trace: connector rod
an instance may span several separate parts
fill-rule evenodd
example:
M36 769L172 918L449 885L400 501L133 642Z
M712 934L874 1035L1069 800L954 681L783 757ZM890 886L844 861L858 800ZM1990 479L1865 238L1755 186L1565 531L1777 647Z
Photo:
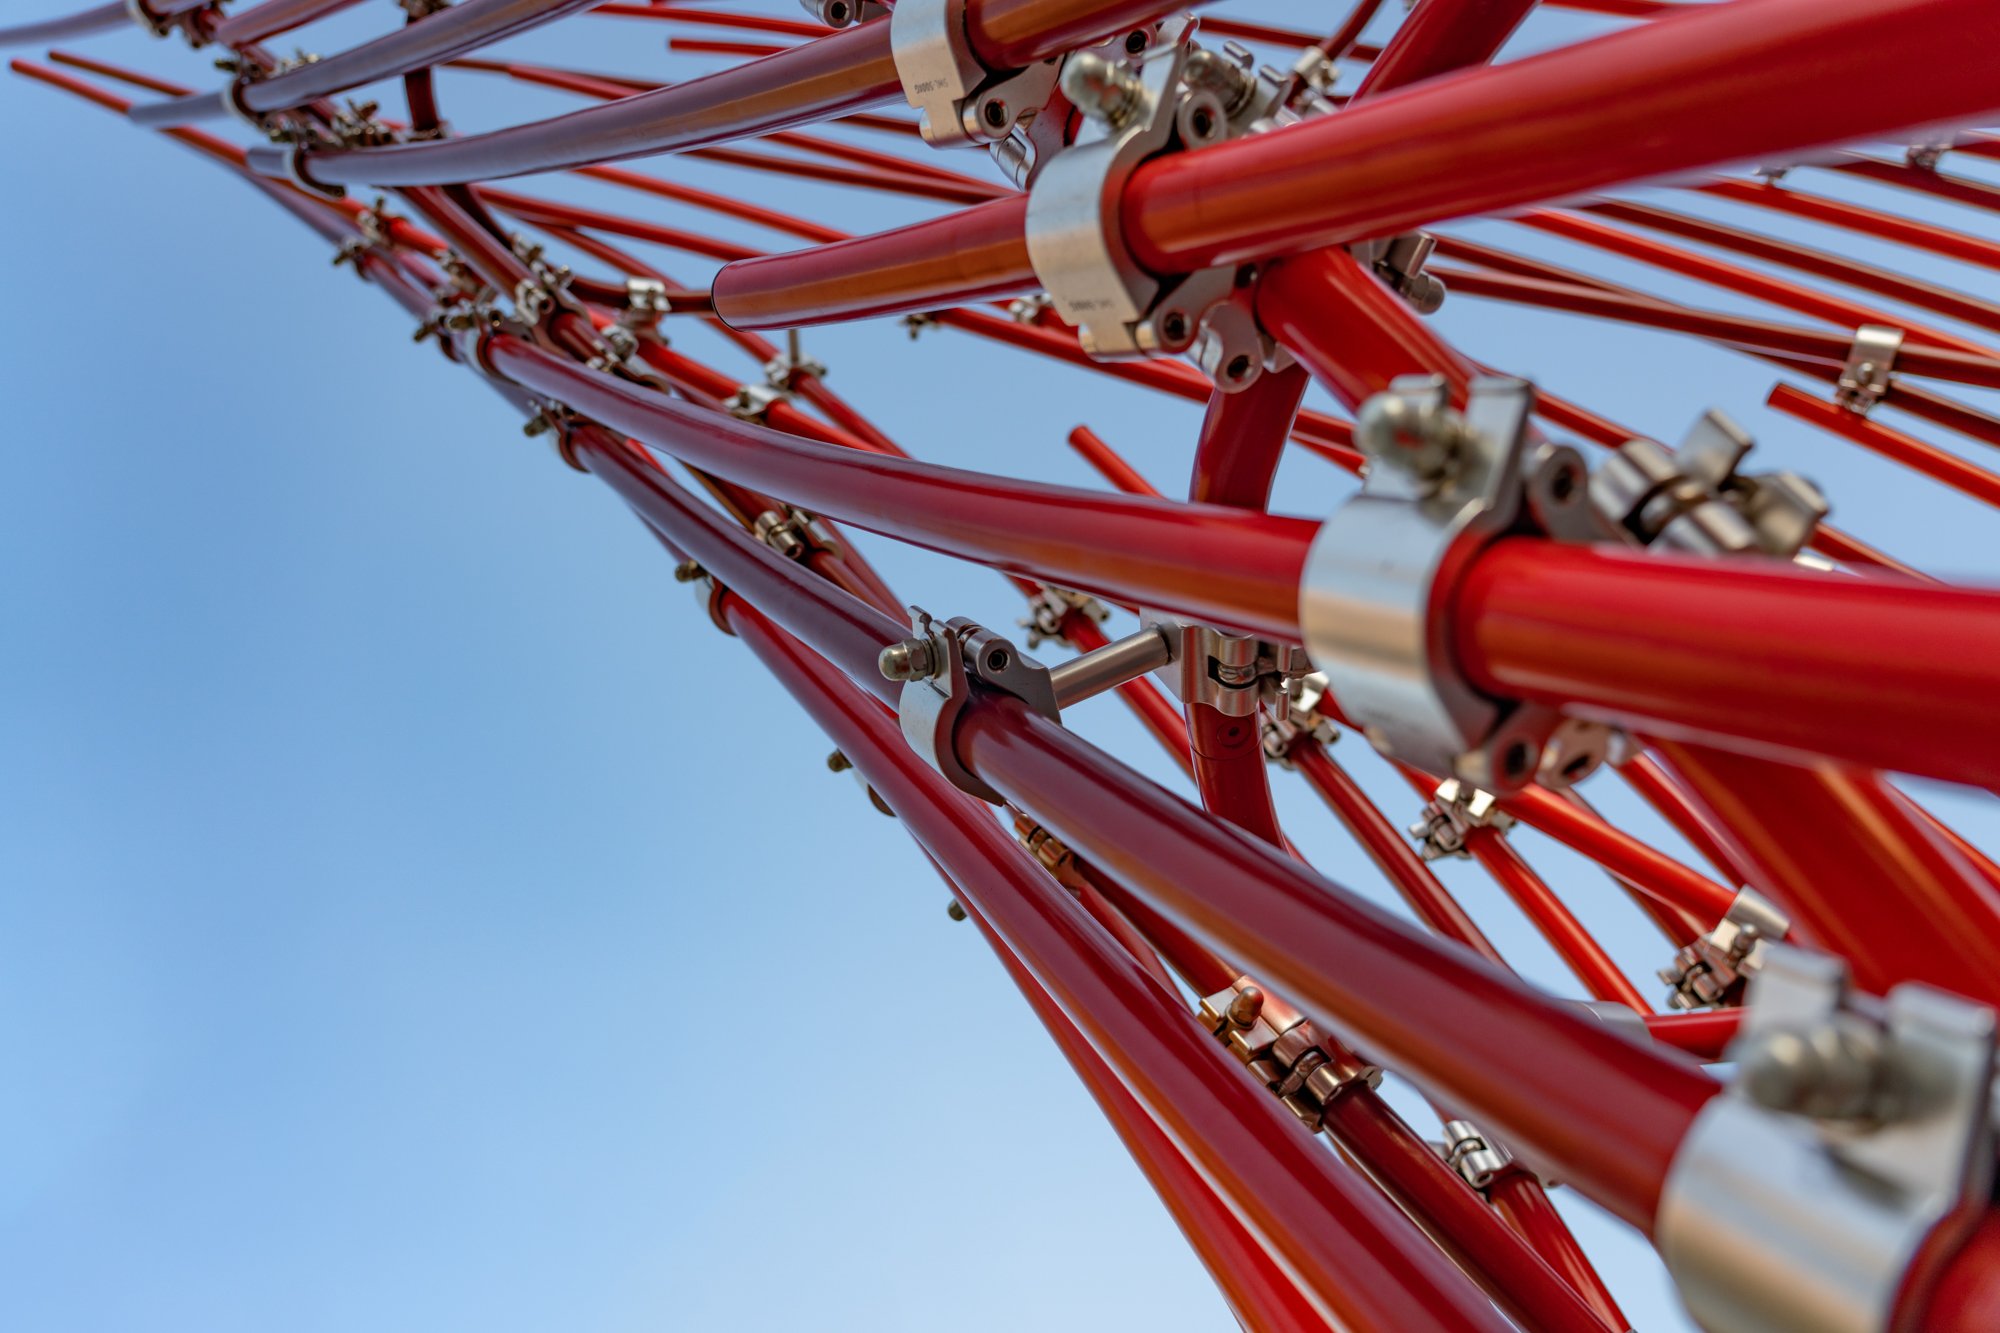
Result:
M1066 708L1170 664L1173 658L1169 637L1157 627L1150 627L1074 658L1051 669L1050 673L1059 707Z

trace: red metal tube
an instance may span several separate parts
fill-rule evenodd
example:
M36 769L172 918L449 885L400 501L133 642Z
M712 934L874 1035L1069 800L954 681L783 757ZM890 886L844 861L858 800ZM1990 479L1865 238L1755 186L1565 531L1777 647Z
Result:
M1501 968L1507 967L1500 953L1410 846L1404 835L1376 808L1352 777L1327 754L1323 747L1309 741L1294 747L1291 758L1301 776L1313 787L1419 917L1442 936L1463 945Z
M1168 1134L1186 1149L1262 1242L1278 1255L1333 1320L1348 1325L1416 1330L1504 1330L1508 1327L1476 1287L1417 1234L1396 1209L1313 1141L1289 1110L1224 1060L1212 1038L1068 899L979 806L952 789L917 755L883 711L746 613L732 622L898 815Z
M828 30L824 25L801 19L789 19L757 14L725 12L667 4L614 4L599 4L592 12L594 16L641 18L752 31L762 31L805 37L823 37Z
M1838 764L1795 766L1693 744L1658 742L1660 757L1719 821L1734 830L1749 862L1753 884L1793 917L1797 931L1850 959L1858 985L1879 995L1903 980L1919 979L1991 1005L2000 999L2000 892L1874 772Z
M867 529L1032 578L1188 613L1202 620L1285 641L1298 641L1296 580L1315 525L1304 520L1029 483L843 449L797 438L681 404L505 337L489 343L489 357L503 375L707 471Z
M235 47L265 40L353 6L361 0L265 0L261 3L221 19L214 31L214 40L220 44Z
M1261 1333L1325 1333L1325 1319L1186 1156L1153 1119L975 907L968 912L1047 1031L1082 1080L1199 1257L1240 1323Z
M1711 924L1721 919L1734 900L1736 891L1701 875L1596 816L1540 786L1531 785L1500 802L1507 813L1576 850L1650 896L1693 914L1697 919Z
M1541 1333L1620 1333L1628 1327L1620 1315L1614 1324L1516 1231L1498 1223L1483 1201L1373 1089L1357 1089L1335 1099L1324 1116L1328 1130L1362 1167L1466 1271L1476 1277L1524 1328Z
M1812 195L1774 183L1723 179L1696 186L1700 192L1834 226L1989 268L2000 269L2000 243L1959 233L1933 224L1884 213L1842 201Z
M1588 1300L1614 1330L1631 1328L1593 1265L1536 1180L1520 1171L1501 1174L1487 1190L1492 1207L1531 1245L1538 1254Z
M1986 328L2000 330L2000 305L1936 283L1927 282L1784 240L1639 203L1606 200L1585 205L1589 212L1677 235L1820 276Z
M1990 359L1992 350L1972 341L1886 312L1620 230L1592 219L1548 210L1536 210L1519 216L1521 224L1749 297L1853 329L1864 323L1886 323L1900 328L1926 343Z
M1876 423L1839 405L1811 397L1789 385L1778 384L1767 397L1768 405L1793 417L1822 427L1893 461L1905 465L1988 505L2000 507L2000 477L1927 443Z
M1756 558L1722 561L1516 539L1495 544L1469 570L1450 611L1460 664L1476 687L1501 697L1535 698L1654 735L1718 744L1783 758L1837 756L1860 764L1986 786L2000 784L2000 714L1991 705L2000 677L2000 592L1938 585L1862 573L1829 574Z
M966 30L972 49L990 69L1019 69L1113 34L1138 27L1190 7L1185 3L1169 4L1156 0L974 0L966 6Z
M1159 498L1161 493L1114 451L1090 428L1080 425L1072 429L1067 438L1069 444L1108 479L1116 489L1125 493Z
M821 120L889 100L901 91L887 39L887 25L879 22L835 32L776 55L677 84L537 122L437 141L306 153L302 169L316 183L341 186L463 183L683 150ZM264 175L285 175L285 151L260 147L250 153L251 167ZM411 32L437 21L428 18Z
M1619 1002L1644 1015L1652 1008L1610 956L1541 877L1525 861L1511 843L1492 828L1478 828L1468 834L1466 847L1525 913L1594 999Z
M1905 1292L1901 1304L1905 1313L1898 1326L1921 1328L1928 1333L1989 1333L2000 1325L2000 1243L2000 1212L1989 1211L1972 1236L1945 1265L1930 1289Z
M132 17L123 0L111 0L106 3L66 16L0 28L0 46L42 44L115 29L132 23Z
M1007 698L998 698L963 714L956 735L957 753L975 772L1108 875L1220 953L1235 959L1369 1050L1453 1103L1468 1106L1515 1145L1559 1166L1565 1178L1642 1229L1650 1225L1662 1179L1686 1125L1717 1085L1697 1068L1630 1041L1563 1006L1459 947L1437 941L1290 861L1283 853L1213 821ZM1511 1051L1537 1073L1530 1079L1492 1059L1494 1051Z
M1535 0L1420 0L1385 45L1354 94L1354 101L1489 60L1535 6Z
M1262 326L1305 364L1334 395L1352 409L1400 374L1427 372L1445 374L1455 399L1462 400L1474 368L1416 316L1406 303L1343 249L1328 249L1287 260L1267 268L1258 288L1257 311Z
M1619 776L1703 855L1732 885L1748 884L1749 878L1742 851L1734 845L1733 835L1714 820L1651 755L1639 753L1616 767Z
M1032 289L1037 284L1024 237L1026 198L1022 196L987 203L893 230L798 251L731 263L715 275L713 289L718 313L733 326L750 328L781 327L877 316L1010 295Z
M1696 6L1667 19L1506 64L1458 73L1283 130L1149 163L1135 174L1122 200L1123 230L1137 260L1153 272L1170 273L1309 249L1457 217L1487 213L1727 161L1755 160L1912 127L1976 119L2000 104L2000 53L1965 41L1990 18L1984 0L1741 0L1729 5Z
M1647 1030L1654 1039L1708 1062L1721 1061L1740 1028L1743 1011L1739 1008L1687 1013L1645 1015Z

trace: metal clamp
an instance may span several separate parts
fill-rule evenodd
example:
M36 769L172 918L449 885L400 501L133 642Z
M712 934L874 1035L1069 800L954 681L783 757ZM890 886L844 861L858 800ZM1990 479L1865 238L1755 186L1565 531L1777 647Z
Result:
M1018 122L1041 109L1056 86L1058 60L1050 59L1018 71L990 70L972 49L966 26L967 0L902 0L890 14L891 53L907 102L918 111L920 130L927 143L940 148L989 143L1006 138Z
M1469 1120L1445 1120L1443 1154L1447 1163L1472 1188L1484 1194L1503 1173L1517 1168L1512 1153L1502 1144L1486 1135Z
M1327 746L1338 740L1339 732L1333 721L1319 713L1318 708L1327 695L1327 678L1321 672L1308 672L1290 677L1281 698L1268 706L1266 716L1260 728L1260 742L1267 758L1287 771L1294 767L1292 756L1295 748L1308 741Z
M1587 471L1575 449L1542 441L1528 426L1535 392L1524 380L1475 379L1463 415L1450 409L1442 377L1403 377L1361 406L1354 438L1369 459L1363 488L1323 523L1308 553L1300 588L1300 621L1312 661L1325 671L1344 711L1378 750L1430 772L1453 774L1477 787L1504 795L1535 779L1556 788L1582 779L1601 762L1612 738L1608 728L1569 721L1540 705L1487 698L1462 678L1445 638L1446 602L1470 562L1493 540L1515 531L1541 532L1564 540L1589 541L1600 531L1587 502Z
M743 420L755 422L763 421L773 406L788 399L789 392L768 383L755 382L742 384L722 405L729 414Z
M1838 380L1835 397L1838 404L1865 416L1890 391L1894 364L1905 338L1904 330L1893 326L1870 324L1858 327Z
M1142 623L1165 634L1171 657L1154 672L1169 691L1185 703L1206 705L1230 717L1252 717L1263 703L1276 702L1286 694L1290 681L1313 670L1303 649L1223 632L1210 626L1182 621L1160 612L1142 611Z
M1072 614L1081 614L1090 622L1103 623L1109 619L1109 610L1094 597L1050 585L1045 585L1028 601L1028 616L1016 622L1026 633L1027 647L1032 650L1049 641L1069 644L1064 624Z
M1638 545L1663 547L1701 555L1760 553L1788 559L1798 554L1830 509L1824 495L1808 480L1790 472L1749 475L1739 469L1755 442L1721 411L1710 411L1693 427L1678 449L1671 454L1655 441L1631 439L1606 460L1589 482L1593 506L1609 524Z
M770 386L787 394L795 388L798 377L802 375L824 380L828 373L827 366L803 352L799 330L788 330L785 350L765 363L763 369L766 381Z
M659 320L672 312L669 290L664 282L658 279L641 277L628 277L626 284L626 303L617 313L617 325L637 333L642 330L654 331L648 335L658 337L656 330Z
M1330 1049L1300 1012L1268 994L1247 976L1238 978L1231 988L1200 999L1200 1016L1205 1025L1314 1132L1321 1129L1327 1108L1348 1091L1361 1086L1378 1087L1383 1071L1334 1043Z
M915 750L957 788L993 804L1004 804L1004 798L960 764L951 737L959 715L981 689L1013 695L1048 720L1061 722L1057 699L1048 669L1019 651L1011 642L967 618L956 618L939 625L923 610L912 607L912 638L883 649L879 668L886 679L903 682L898 705L901 728Z
M722 610L722 601L729 590L712 576L695 560L688 558L675 567L674 576L677 582L696 585L695 591L715 627L727 636L737 637ZM833 766L829 759L829 768Z
M1448 293L1442 280L1424 270L1435 247L1435 239L1428 233L1417 231L1355 244L1350 247L1351 252L1409 304L1418 314L1429 315L1440 309Z
M1747 887L1738 893L1720 923L1677 952L1672 965L1656 974L1672 988L1666 1003L1678 1010L1739 1005L1749 979L1762 965L1767 943L1781 941L1790 929L1789 919L1765 898Z
M1514 826L1515 819L1499 809L1495 795L1454 778L1449 778L1440 783L1432 800L1423 807L1416 822L1408 826L1408 833L1419 842L1418 852L1423 860L1432 861L1451 857L1470 859L1467 838L1477 828L1492 828L1501 833Z
M1659 1250L1695 1320L1716 1333L1879 1333L1890 1328L1899 1295L1924 1283L1918 1268L1948 1255L1985 1210L1994 1171L1992 1108L1995 1020L1991 1009L1918 983L1899 984L1880 1004L1850 999L1842 960L1775 946L1751 990L1740 1036L1728 1051L1739 1076L1697 1114L1668 1169L1654 1228Z

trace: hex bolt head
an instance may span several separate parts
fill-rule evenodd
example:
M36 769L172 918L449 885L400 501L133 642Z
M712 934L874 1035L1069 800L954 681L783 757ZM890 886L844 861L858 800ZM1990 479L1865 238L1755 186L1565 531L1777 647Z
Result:
M1091 52L1074 53L1064 64L1060 78L1061 90L1082 114L1116 128L1123 124L1144 93L1139 79L1123 66Z
M935 669L935 653L929 640L913 638L884 648L878 657L878 666L883 676L890 681L913 681L929 677Z

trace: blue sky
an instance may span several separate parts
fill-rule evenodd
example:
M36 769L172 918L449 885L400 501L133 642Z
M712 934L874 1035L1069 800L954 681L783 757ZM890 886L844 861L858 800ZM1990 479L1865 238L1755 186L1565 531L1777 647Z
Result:
M0 949L0 1326L39 1330L1226 1329L1230 1317L1160 1207L974 931L946 920L944 889L895 825L822 765L828 744L740 646L714 633L655 545L602 487L561 467L499 401L407 337L407 319L244 185L93 108L6 78L11 206L0 213L13 315L1 336L13 430L0 512ZM1760 409L1769 371L1677 340L1453 298L1438 323L1473 352L1671 441L1712 403L1752 425L1771 461L1816 475L1848 528L1935 572L1990 578L1991 512ZM1169 492L1182 487L1199 411L938 331L911 345L891 321L809 334L837 387L922 458L1090 484L1061 437L1085 421ZM1525 832L1522 848L1638 976L1666 961L1636 914L1585 864ZM1019 612L999 579L875 540L866 547L910 601L1003 624ZM711 62L662 53L654 26L581 18L527 47L576 66L687 77ZM1686 1327L1646 1249L1564 1190L1558 1196L1641 1328ZM920 206L681 162L671 172L862 230L921 215ZM1327 874L1386 901L1381 880L1295 780L1279 777L1286 828ZM1567 992L1568 978L1494 888L1454 864L1445 874L1523 971ZM442 84L447 115L466 130L568 108L573 101L461 74ZM1172 775L1110 698L1077 709L1077 727L1164 781ZM92 53L207 82L201 57L124 32L90 42ZM1303 456L1281 475L1281 508L1325 513L1347 483ZM1990 800L1916 788L1978 842L2000 845ZM1415 813L1408 793L1353 739L1340 752L1395 816ZM1723 309L1755 308L1609 260L1592 270ZM311 37L325 51L378 30L390 6L368 5ZM563 185L571 197L701 226L674 206ZM1667 848L1680 846L1603 778L1592 795ZM1901 268L1988 291L1991 275L1895 256ZM1980 230L1977 215L1815 183ZM1539 254L1570 253L1498 222L1470 230ZM751 366L695 333L683 345L748 377ZM1550 18L1520 48L1599 26ZM1240 12L1303 22L1294 6L1261 3Z

